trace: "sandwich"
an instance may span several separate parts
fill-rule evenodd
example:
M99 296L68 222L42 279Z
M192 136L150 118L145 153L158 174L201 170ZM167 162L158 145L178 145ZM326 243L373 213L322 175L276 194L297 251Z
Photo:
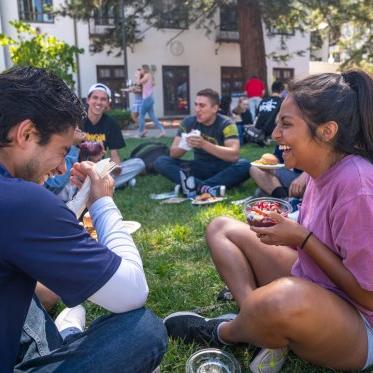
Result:
M270 153L264 153L259 160L258 160L254 162L263 165L277 165L279 162L278 158L274 155Z

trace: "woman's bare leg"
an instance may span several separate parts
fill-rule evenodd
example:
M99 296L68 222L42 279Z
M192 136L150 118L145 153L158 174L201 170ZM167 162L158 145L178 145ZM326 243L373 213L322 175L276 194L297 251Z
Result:
M220 217L212 221L209 225L206 232L206 239L211 252L212 258L219 273L231 291L239 307L249 294L258 287L269 283L278 278L290 275L291 268L297 257L297 252L289 247L283 246L274 246L263 244L257 237L255 233L251 231L248 225L233 219L224 217Z
M228 218L216 218L207 229L206 236L216 268L232 292L240 308L240 312L235 320L223 324L219 330L220 338L229 343L245 342L268 348L288 347L300 357L316 364L336 369L361 369L364 365L367 354L367 339L364 322L354 307L335 294L317 285L305 280L289 276L291 267L297 257L297 252L288 247L263 245L247 224Z
M347 370L354 369L361 369L364 365L367 355L367 337L364 323L360 315L353 306L335 294L317 285L303 279L292 277L285 277L255 290L241 304L240 312L235 320L222 325L220 329L220 337L228 343L245 342L268 348L288 347L301 358L316 364L330 368Z

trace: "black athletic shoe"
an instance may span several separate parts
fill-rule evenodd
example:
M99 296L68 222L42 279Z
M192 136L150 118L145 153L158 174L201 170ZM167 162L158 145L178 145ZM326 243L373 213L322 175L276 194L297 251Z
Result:
M218 339L217 328L219 324L225 321L229 321L234 319L236 315L232 314L225 315L215 318L209 319L192 312L177 312L172 314L171 314L164 319L164 323L167 329L169 337L175 339L180 338L186 343L193 343L193 342L214 347L222 347L225 345Z

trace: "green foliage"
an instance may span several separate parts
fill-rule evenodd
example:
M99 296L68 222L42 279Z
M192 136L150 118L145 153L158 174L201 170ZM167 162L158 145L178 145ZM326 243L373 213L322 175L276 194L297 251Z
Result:
M35 67L44 68L52 71L66 82L71 87L75 86L72 73L75 72L75 55L83 52L84 50L68 44L52 36L45 33L41 33L30 25L21 21L13 21L9 23L17 30L17 38L14 39L4 34L0 34L0 45L9 47L10 56L14 64L24 66L30 65Z
M113 109L109 111L108 110L107 114L115 119L118 123L121 129L126 129L129 125L131 122L131 115L130 111L125 110L121 109Z
M282 33L281 40L280 53L266 56L279 61L285 61L293 56L287 52L286 42L289 31L297 30L304 31L312 31L319 30L319 25L324 24L328 26L321 32L323 38L328 38L332 43L337 44L349 55L342 68L357 66L369 70L373 67L372 54L372 32L373 14L371 0L259 0L261 17L267 29ZM215 13L220 6L236 4L238 0L175 0L167 9L167 16L178 17L182 11L183 16L187 17L187 25L202 28L207 34L211 34L220 25L216 22ZM142 40L147 30L140 32L139 21L145 19L149 26L157 28L162 24L160 20L165 16L164 4L162 0L157 0L150 2L146 0L126 0L126 24L127 44L132 45ZM116 9L111 13L119 15L121 0L66 0L62 13L88 21L101 7ZM107 34L93 39L93 51L102 51L106 44L111 49L123 47L123 35L121 27L121 18L117 17L115 21L116 27L108 29ZM258 52L252 48L252 42L249 34L240 45L241 52L250 55L252 59L257 60L252 55ZM354 33L345 39L341 39L341 29L348 24L354 28ZM301 55L305 51L296 51L295 55ZM177 37L182 30L172 37Z

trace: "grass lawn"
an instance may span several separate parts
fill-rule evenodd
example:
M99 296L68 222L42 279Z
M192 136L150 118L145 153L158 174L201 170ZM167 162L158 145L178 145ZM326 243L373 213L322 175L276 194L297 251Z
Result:
M163 205L149 198L150 193L159 193L173 190L173 184L160 176L138 176L136 187L118 191L115 196L115 200L123 215L125 220L136 220L142 224L142 228L134 234L134 239L141 253L150 290L150 294L147 306L162 318L174 311L189 310L199 310L204 316L215 316L222 313L235 312L236 308L233 302L224 304L216 302L216 296L223 284L213 266L204 238L204 230L209 221L217 216L228 215L245 220L240 208L229 203L230 201L243 198L253 193L256 185L250 180L239 188L228 191L226 201L210 206L194 206L187 202L177 205ZM161 367L161 372L185 372L185 364L188 357L201 347L194 345L186 345L181 342L170 341L168 351L163 360ZM282 372L331 372L331 370L321 369L305 362L291 354ZM240 361L243 372L249 372L248 366L254 350L240 347L241 348L228 348ZM241 151L243 157L253 160L258 158L264 152L272 152L272 147L260 148L255 145L245 145ZM105 312L93 304L87 304L89 318L93 319ZM127 139L127 146L121 155L125 157L142 140ZM162 139L163 142L170 144L171 139Z

